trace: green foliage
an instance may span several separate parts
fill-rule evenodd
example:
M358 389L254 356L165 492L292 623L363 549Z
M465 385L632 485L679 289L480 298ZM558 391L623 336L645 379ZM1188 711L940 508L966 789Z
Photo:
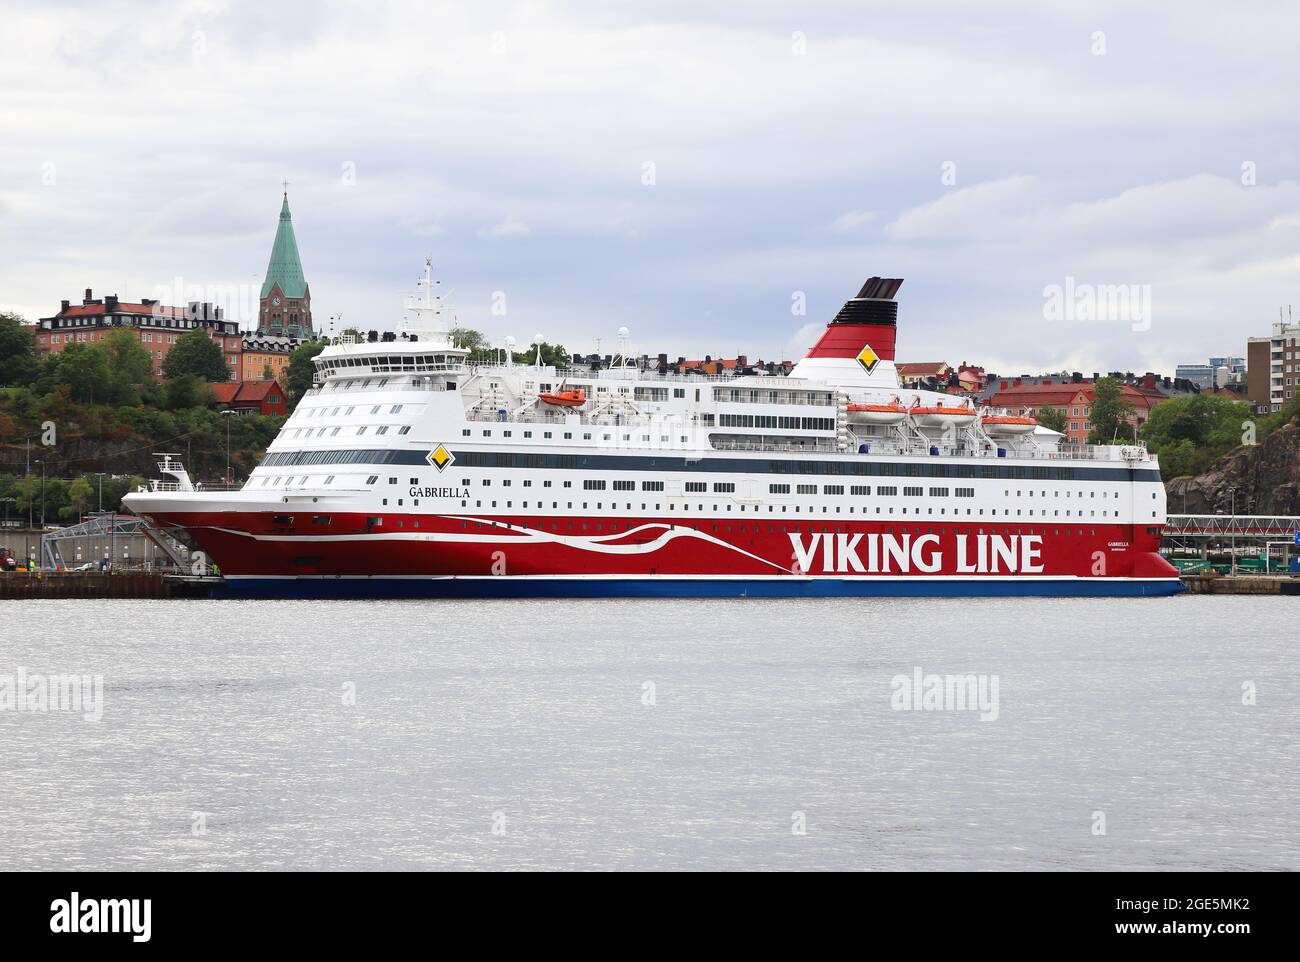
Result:
M327 345L326 341L321 340L302 344L291 352L287 372L287 391L290 402L294 405L312 388L315 367L313 360Z
M1127 421L1134 411L1133 406L1124 396L1121 383L1114 377L1108 376L1098 380L1094 387L1094 399L1091 406L1090 420L1092 425L1088 439L1090 444L1109 444L1115 441L1122 441L1131 436L1131 429Z
M457 327L451 330L450 335L452 343L473 353L489 350L490 346L480 331L472 329Z
M135 332L125 329L119 329L112 332L103 343L107 353L112 399L116 404L133 404L138 402L147 389L153 385L152 372L152 359L148 351L140 342Z
M188 374L207 382L223 382L230 379L231 373L223 352L206 328L196 328L181 336L168 352L163 364L163 373L168 380Z
M191 408L215 403L213 392L206 381L194 374L181 374L170 378L165 383L163 389L164 406L169 410L184 408Z
M95 493L95 489L85 477L79 477L71 482L67 490L69 502L68 507L72 509L72 514L79 516L87 510L88 505L93 504L92 499Z
M541 355L542 364L566 369L572 361L569 354L562 345L553 345L543 341ZM533 365L537 358L537 347L535 343L525 350L513 353L514 363L522 365Z
M1038 409L1035 416L1040 425L1046 428L1063 433L1065 432L1067 419L1064 410L1048 406L1043 406Z
M1223 454L1241 444L1250 421L1249 407L1246 403L1206 393L1162 401L1152 409L1140 433L1149 450L1159 455L1163 477L1168 478L1201 473L1206 470Z
M32 329L21 316L8 312L0 312L0 386L16 386L29 384L37 372L34 337Z
M1273 432L1294 418L1300 415L1300 392L1292 399L1284 404L1280 410L1259 420L1256 425L1256 440L1261 441Z
M49 362L54 385L67 385L73 400L92 403L98 401L102 403L110 400L110 374L108 353L97 344L73 343L65 347L63 351L50 357Z

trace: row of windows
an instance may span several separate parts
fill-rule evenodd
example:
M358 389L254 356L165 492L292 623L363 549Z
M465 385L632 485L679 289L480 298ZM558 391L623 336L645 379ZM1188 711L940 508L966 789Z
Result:
M685 494L708 494L709 487L707 482L685 482ZM821 491L822 495L841 496L845 495L845 485L823 485ZM713 493L735 493L735 482L718 482L713 484ZM801 484L794 487L799 495L818 495L818 486L814 484ZM904 497L924 497L927 491L921 486L908 486L903 489ZM852 496L871 496L872 488L866 485L853 485L848 487ZM882 497L895 497L898 493L897 486L876 486L876 495ZM635 482L628 480L614 480L613 490L631 491L636 489ZM606 490L606 480L584 480L584 490ZM642 481L642 491L664 491L664 481ZM964 487L952 491L951 496L961 498L974 498L976 489ZM929 497L942 498L950 497L950 489L946 487L930 487ZM769 484L769 494L790 494L791 486L786 484ZM1014 496L1032 498L1036 493L1032 490L1017 490ZM1067 490L1063 497L1084 497L1084 491L1074 492ZM480 486L491 487L493 479L485 478L479 481ZM513 480L505 479L498 482L504 487L511 487ZM466 478L462 483L464 487L472 486L473 480ZM532 480L522 480L523 487L532 487ZM1096 490L1087 492L1088 498L1097 498ZM1062 498L1061 491L1053 491L1051 497ZM572 487L572 480L564 480L563 487ZM1118 499L1121 495L1118 491L1110 493L1111 497ZM541 486L549 488L553 482L545 480ZM1011 497L1011 489L1004 489L1004 497ZM1047 491L1040 491L1040 497L1049 498ZM1109 494L1103 491L1101 495L1104 500Z
M342 412L344 416L351 416L356 409L355 405L344 408L340 405L330 408L326 405L314 407L301 407L295 413L294 420L318 417L332 417L337 416ZM395 404L390 407L389 414L399 414L403 409L403 404ZM376 404L370 407L370 414L378 414L384 405Z
M746 505L742 504L737 507L740 514L748 511L758 514L765 512L769 514L784 513L800 514L805 512L809 514L818 513L818 506L806 505ZM951 511L951 517L1002 517L1009 518L1013 516L1013 509L979 508L968 508L964 509L953 507ZM902 516L949 516L949 507L943 506L938 508L932 507L924 508L918 507L910 509L906 507L897 510ZM619 504L615 502L598 502L593 505L589 502L581 502L580 506L570 501L565 503L564 509L599 510L619 510ZM895 516L896 507L876 505L872 507L863 505L861 515L866 516L873 513L877 516ZM819 511L823 514L857 514L856 506L834 507L822 505ZM1014 510L1014 517L1034 517L1049 518L1048 510L1022 509L1018 508ZM732 511L738 506L728 503L720 509L717 505L698 504L695 511L715 513L719 510ZM1085 511L1062 510L1053 510L1050 516L1055 518L1066 517L1085 518ZM1086 517L1119 518L1119 511L1092 510L1087 512ZM642 511L652 510L657 512L662 511L664 506L659 503L650 504L642 502L638 508ZM679 507L683 513L693 510L690 504L680 505L670 502L667 506L668 512L675 512ZM528 501L522 501L521 508L528 509L535 506L538 509L546 509L546 504L540 500L533 505ZM486 506L482 500L478 500L472 505L476 508L490 507L494 509L499 507L498 501L491 501ZM629 502L624 505L625 510L631 511L637 509L633 503ZM560 509L560 503L554 501L549 504L552 509ZM509 509L514 507L514 501L506 501L504 507ZM461 507L469 507L469 500L461 500Z
M819 431L828 431L835 429L835 421L831 418L794 417L763 415L719 414L718 419L718 427L789 429Z
M777 404L800 404L830 406L834 404L835 398L833 392L730 388L715 388L713 394L714 400L722 402Z
M1148 469L992 464L901 463L872 460L818 461L811 460L765 461L715 457L690 459L679 456L603 455L575 455L505 452L455 452L458 462L464 466L514 468L662 471L756 474L813 474L848 476L1011 479L1068 481L1160 481L1158 469ZM371 458L376 463L424 463L427 452L407 450L332 450L276 452L262 462L267 466L320 463L357 463Z

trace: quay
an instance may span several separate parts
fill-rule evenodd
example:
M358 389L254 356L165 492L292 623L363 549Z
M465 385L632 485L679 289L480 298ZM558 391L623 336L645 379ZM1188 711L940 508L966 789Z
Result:
M1300 596L1300 576L1290 575L1225 575L1212 572L1208 573L1182 574L1181 580L1191 594L1241 595L1291 595Z
M110 572L91 571L87 572L0 572L0 600L38 599L100 598L164 599L169 598L206 598L211 587L222 580L217 577L202 577L142 571Z

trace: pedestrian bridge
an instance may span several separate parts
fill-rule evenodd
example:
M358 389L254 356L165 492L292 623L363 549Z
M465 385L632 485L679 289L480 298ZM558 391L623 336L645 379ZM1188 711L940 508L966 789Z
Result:
M1300 529L1300 516L1268 515L1208 515L1168 514L1163 534L1167 538L1184 540L1189 539L1226 540L1237 539L1275 542L1280 541L1294 542Z

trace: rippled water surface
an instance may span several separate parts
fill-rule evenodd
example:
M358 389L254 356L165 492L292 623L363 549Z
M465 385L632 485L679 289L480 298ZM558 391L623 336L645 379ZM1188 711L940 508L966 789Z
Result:
M106 704L98 723L73 713L0 710L0 869L828 868L841 869L1300 869L1300 649L1295 598L1181 598L1128 600L962 599L780 601L230 602L53 601L0 603L0 672L102 674ZM998 676L998 718L989 722L970 711L895 711L890 680L918 669ZM1256 687L1256 705L1242 705L1246 682Z

